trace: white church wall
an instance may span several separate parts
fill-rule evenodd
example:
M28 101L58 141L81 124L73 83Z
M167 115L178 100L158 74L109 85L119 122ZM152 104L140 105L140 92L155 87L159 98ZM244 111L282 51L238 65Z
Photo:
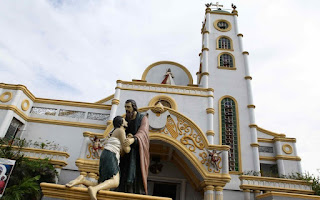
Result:
M242 200L246 199L244 197L244 193L242 191L228 190L223 190L223 198L227 200ZM254 200L252 199L254 199L254 194L252 193L250 193L250 199Z
M28 140L37 141L44 141L48 140L49 142L53 142L57 144L61 147L68 147L67 153L71 156L67 159L68 165L63 168L75 170L79 169L75 166L75 161L79 158L80 150L83 138L83 132L88 131L100 133L103 133L104 130L91 129L87 128L76 127L57 125L48 124L40 123L33 123L29 122L27 128L22 136L24 138Z
M240 190L239 186L240 184L240 182L239 175L231 174L230 177L231 175L231 179L229 183L227 183L225 187L224 188L224 189L231 190Z
M207 118L206 109L208 106L208 99L205 97L190 96L186 95L170 94L164 94L169 96L175 100L178 108L177 111L181 113L186 116L192 120L201 128L204 133L206 132ZM149 106L148 105L151 99L159 95L163 95L163 93L159 93L139 91L125 90L121 90L120 103L117 110L116 115L122 115L126 113L124 107L126 99L133 99L136 101L138 108Z

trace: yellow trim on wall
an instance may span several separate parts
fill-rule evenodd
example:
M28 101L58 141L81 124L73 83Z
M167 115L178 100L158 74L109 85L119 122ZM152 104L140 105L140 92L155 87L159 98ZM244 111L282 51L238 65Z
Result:
M201 52L202 50L202 52L205 51L209 51L209 48L202 48Z
M121 100L116 99L112 99L112 105L115 105L113 104L118 105L119 105L120 101Z
M223 35L222 35L218 37L217 36L216 43L216 50L223 50L234 51L233 46L233 42L231 38L227 36ZM230 45L231 47L232 48L228 49L219 48L219 41L221 38L225 38L229 40L230 41Z
M29 100L25 99L26 100L23 100L21 104L21 108L23 111L27 111L29 109L30 105L30 104Z
M258 147L261 146L257 143L251 143L250 146L253 147Z
M257 197L256 195L256 199L263 199L268 197L277 196L281 197L296 198L312 200L320 200L320 196L314 195L297 194L292 193L278 192L271 191L271 192L266 193L258 195Z
M208 130L206 133L207 136L214 136L215 134L213 130Z
M29 99L35 103L51 104L58 105L62 105L78 107L94 108L99 109L104 109L111 110L111 105L102 105L98 103L80 102L75 101L59 100L50 99L40 98L35 97L24 85L20 85L8 84L0 83L0 88L15 90L21 90Z
M248 108L255 108L257 106L250 104L252 105L247 105Z
M90 199L89 193L87 188L77 187L68 188L64 185L49 183L44 183L44 182L40 184L42 192L43 193L45 197L50 197L58 199L66 199L73 200L77 199L78 200L85 200ZM102 200L156 200L171 200L171 198L165 197L161 197L145 195L127 193L112 191L100 190L97 194L97 199Z
M236 68L234 67L222 67L218 66L217 68L219 69L232 70L236 70Z
M30 117L25 114L19 109L15 106L11 105L0 105L0 109L7 110L11 110L15 112L18 115L25 120L29 122L40 123L52 124L59 125L68 126L79 127L96 129L100 129L104 130L108 127L106 125L94 124L85 123L77 122L66 121L58 120L52 120L48 119L36 118Z
M239 115L238 104L235 98L231 96L227 95L224 95L226 96L222 96L219 100L219 104L218 102L219 108L219 131L220 129L219 136L219 144L222 145L222 124L221 113L222 115L221 106L221 102L224 98L228 98L232 99L235 103L236 111L237 129L238 146L239 170L240 174L242 171L242 165L241 144L240 139L241 141L240 135L240 131L239 133L240 128L239 119L240 121Z
M12 146L10 147L14 150L19 150L19 149L23 152L30 152L46 154L54 155L59 156L63 156L67 158L71 156L66 152L53 150L44 149L40 149L28 147L24 147L20 148L17 146ZM9 146L7 145L0 145L3 146Z
M249 55L249 52L245 51L243 51L242 54L245 55Z
M238 15L236 12L234 13L223 12L215 11L210 11L210 14L214 14L227 15Z
M213 24L215 29L222 32L226 32L231 30L232 26L230 22L224 19L219 19L215 21L214 22ZM217 22L226 22L228 24L228 28L227 29L223 29L219 28L217 24L219 23Z
M245 76L244 78L247 80L252 80L252 77L250 76Z
M7 91L3 93L2 93L0 97L0 101L4 103L5 103L11 100L13 96L12 93L13 92ZM4 97L9 96L6 98Z
M171 97L167 95L160 95L153 97L149 102L148 106L151 107L155 106L158 101L160 100L164 100L168 102L169 102L169 105L170 103L172 109L175 110L177 110L178 106L177 108L177 104L175 100Z
M295 143L296 141L296 139L294 138L282 138L276 137L272 139L260 138L258 138L258 142L271 143L275 143L277 141L286 142L290 142Z
M180 89L184 89L198 91L203 91L207 92L209 91L213 91L213 89L211 88L205 88L190 86L182 86L172 85L162 84L146 83L134 82L130 82L119 80L116 82L124 84L137 85L147 86L154 87L171 88ZM116 87L116 89L126 90L137 91L150 92L159 93L174 94L192 96L211 97L213 97L213 95L207 95L195 94L178 92L162 91L155 90L149 89L144 89L130 88Z
M263 156L259 156L259 160L273 161L276 161L277 160L276 157Z
M280 159L281 160L290 160L297 161L301 161L301 158L298 156L292 156L282 155L278 155L274 157L264 156L259 156L259 159L262 160L275 161Z
M302 159L298 156L293 156L281 155L277 155L276 157L277 161L278 159L285 160L302 161L300 160Z
M207 108L206 111L207 114L215 114L215 112L214 108Z
M243 37L243 34L240 33L236 35L239 37Z
M114 94L111 95L96 102L94 102L100 104L108 101L114 98Z
M281 134L269 131L260 127L257 127L257 131L259 131L266 134L274 137L279 137L284 138L287 136L285 134Z
M283 152L287 154L292 154L293 153L293 149L291 145L289 144L284 144L282 147Z
M175 62L169 61L158 61L160 62L156 62L148 66L143 73L141 80L146 80L146 77L149 71L154 67L158 65L165 64L174 65L182 69L187 75L189 79L189 84L193 84L193 78L191 74L187 68L180 64Z
M218 68L221 69L236 70L236 65L234 56L230 53L228 52L221 52L218 56ZM221 55L224 55L222 54L227 54L231 56L232 58L233 63L233 67L230 67L220 66L220 59Z

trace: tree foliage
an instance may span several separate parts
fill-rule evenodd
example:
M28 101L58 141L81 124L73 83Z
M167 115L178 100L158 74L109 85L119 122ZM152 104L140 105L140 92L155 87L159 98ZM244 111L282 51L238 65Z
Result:
M14 149L9 145L3 145L8 144L6 141L0 140L0 157L9 159L16 160L16 163L12 173L3 197L0 199L7 200L37 200L41 198L42 194L41 195L40 183L45 182L54 183L57 173L53 165L49 161L48 159L41 160L39 159L31 159L24 157L21 151L25 141L21 140L17 145L19 149Z

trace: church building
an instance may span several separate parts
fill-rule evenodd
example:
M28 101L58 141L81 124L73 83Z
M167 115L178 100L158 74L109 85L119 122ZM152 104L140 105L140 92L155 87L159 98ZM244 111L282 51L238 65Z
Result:
M99 155L95 151L93 144L95 136L103 144L107 141L109 134L113 129L112 120L118 115L125 116L125 100L132 99L136 101L139 112L147 115L149 120L150 162L148 180L148 195L125 194L109 191L100 191L97 199L158 199L189 200L249 200L320 199L305 181L287 179L278 177L302 172L301 159L297 153L296 140L280 133L273 132L256 124L254 100L252 90L252 78L249 65L249 52L245 51L243 41L243 34L238 32L238 12L233 4L231 12L223 10L217 5L207 4L201 30L202 43L199 55L199 69L194 79L187 67L173 61L160 61L149 65L136 80L117 80L114 93L94 103L48 99L34 96L27 86L0 83L0 136L8 139L21 138L28 140L37 140L41 138L40 142L52 141L60 146L45 148L31 146L22 149L26 156L41 159L49 157L59 173L57 184L42 183L41 187L44 194L44 199L89 199L87 189L82 187L66 188L64 185L81 174L91 181L96 181L99 176Z

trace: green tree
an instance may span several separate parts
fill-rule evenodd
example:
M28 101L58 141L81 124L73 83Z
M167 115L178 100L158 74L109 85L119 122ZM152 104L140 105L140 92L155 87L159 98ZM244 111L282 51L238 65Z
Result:
M36 200L41 199L42 195L40 187L40 182L50 182L54 184L57 173L54 167L48 159L41 160L39 159L29 159L23 156L21 150L25 144L25 140L20 140L14 145L18 145L18 149L14 149L9 145L4 145L9 143L8 142L0 139L0 157L9 159L16 160L16 163L12 173L3 197L0 199L7 200Z

